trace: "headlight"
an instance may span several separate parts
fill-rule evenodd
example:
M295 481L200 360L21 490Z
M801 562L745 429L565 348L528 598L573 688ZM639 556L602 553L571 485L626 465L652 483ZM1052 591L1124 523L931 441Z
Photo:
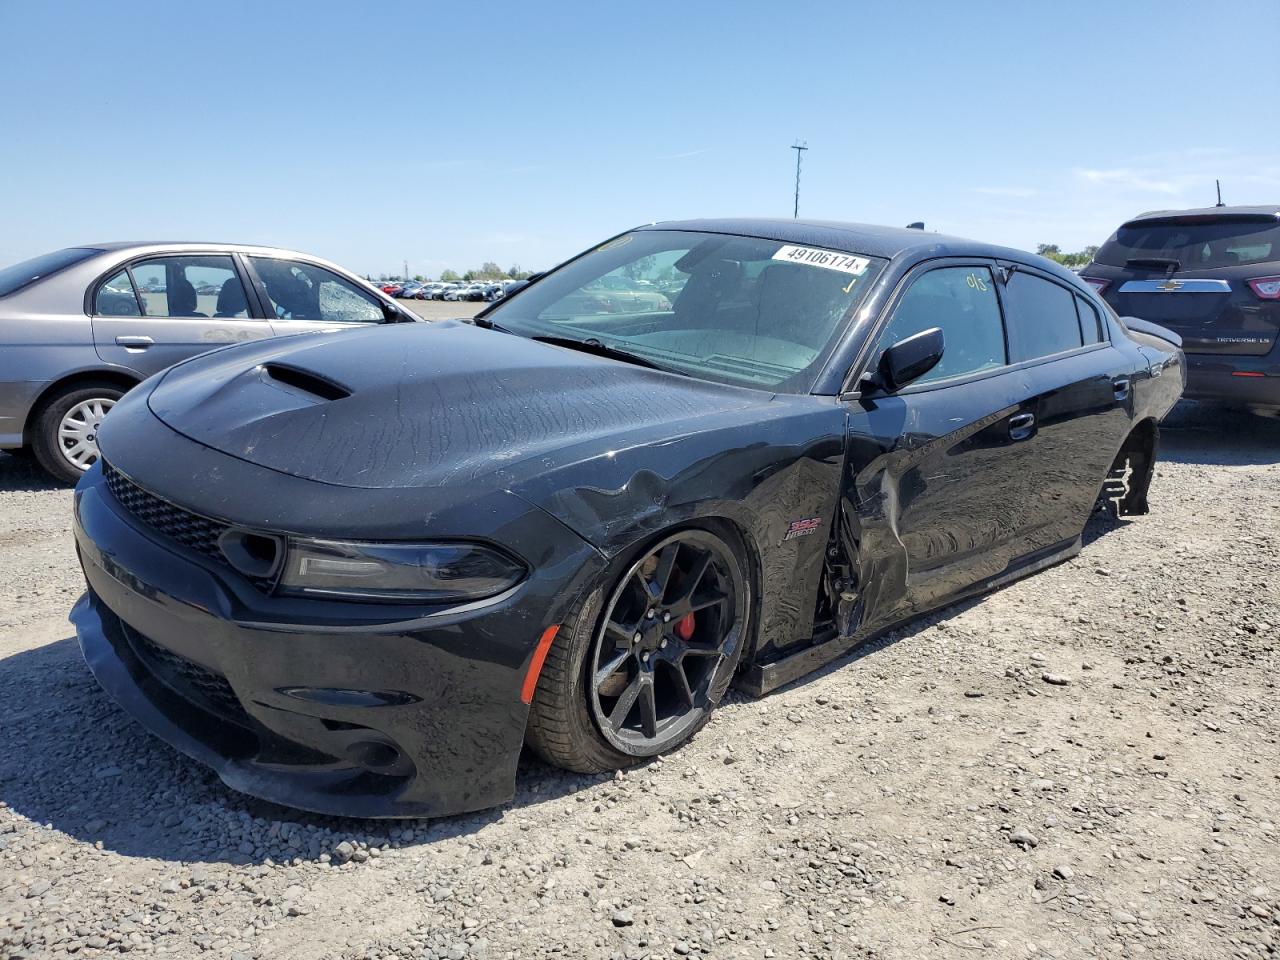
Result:
M526 574L525 566L497 550L480 544L417 544L329 541L289 538L286 566L277 589L283 594L390 602L410 602L483 599L501 593L518 583Z

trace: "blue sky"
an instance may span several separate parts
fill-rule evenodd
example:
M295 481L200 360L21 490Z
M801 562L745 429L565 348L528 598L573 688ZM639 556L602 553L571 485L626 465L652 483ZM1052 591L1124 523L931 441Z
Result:
M920 218L932 229L1028 248L1047 241L1072 249L1101 241L1127 216L1146 209L1211 204L1216 175L1228 202L1280 202L1280 131L1274 123L1280 79L1241 41L1273 33L1280 20L1278 0L1206 6L1198 2L999 3L709 2L479 3L219 2L118 3L0 0L0 172L0 265L74 243L136 238L209 239L278 244L326 256L361 272L462 270L488 259L542 268L637 222L697 216L791 215L795 138L806 140L800 216L900 225Z

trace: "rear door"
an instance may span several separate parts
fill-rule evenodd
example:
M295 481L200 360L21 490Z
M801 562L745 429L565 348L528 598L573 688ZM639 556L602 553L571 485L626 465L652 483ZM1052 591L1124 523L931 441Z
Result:
M303 260L252 255L245 258L262 302L269 312L271 325L278 336L323 331L334 332L385 321L386 315L382 302L371 293L352 281L326 268Z
M1124 225L1102 246L1087 273L1107 282L1101 292L1119 315L1137 317L1167 326L1182 336L1186 353L1263 357L1271 351L1280 332L1280 297L1261 296L1251 282L1280 276L1280 224L1275 215L1227 213L1137 220Z
M227 254L177 254L143 258L126 264L91 290L89 299L96 352L105 361L148 376L189 357L226 344L272 336L272 327L251 309L244 278L234 258Z
M1029 555L1078 537L1099 492L1100 486L1132 422L1132 380L1138 371L1110 343L1098 306L1060 279L1021 264L1001 264L1002 292L1013 374L1021 383L1035 432L1026 445L1024 463L1028 485L1023 510L1022 550Z

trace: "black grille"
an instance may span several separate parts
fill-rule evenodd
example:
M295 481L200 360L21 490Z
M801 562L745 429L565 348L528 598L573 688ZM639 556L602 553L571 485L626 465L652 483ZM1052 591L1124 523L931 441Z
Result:
M229 524L201 516L186 510L143 489L104 460L103 475L109 490L122 507L148 527L222 564L230 569L234 569L218 544L220 536L231 528ZM270 578L247 577L260 591L269 592L274 582Z
M225 563L225 558L218 545L218 537L228 529L229 525L203 517L185 510L144 490L104 461L103 466L104 479L112 494L122 506L146 525L194 550Z
M135 651L162 680L183 697L213 710L223 717L244 727L250 728L254 725L231 686L224 677L154 642L121 621L121 625L126 636Z

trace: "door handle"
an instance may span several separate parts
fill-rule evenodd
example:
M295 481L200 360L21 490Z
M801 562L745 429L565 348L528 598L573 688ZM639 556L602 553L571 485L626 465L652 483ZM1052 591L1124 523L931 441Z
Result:
M1009 437L1016 441L1024 440L1030 437L1034 431L1035 419L1034 414L1027 412L1013 415L1009 420Z
M145 349L154 344L153 338L146 336L133 336L123 335L115 337L115 344L121 346L133 349Z
M1114 396L1117 401L1122 402L1128 399L1130 388L1130 380L1127 378L1118 378L1112 381Z

